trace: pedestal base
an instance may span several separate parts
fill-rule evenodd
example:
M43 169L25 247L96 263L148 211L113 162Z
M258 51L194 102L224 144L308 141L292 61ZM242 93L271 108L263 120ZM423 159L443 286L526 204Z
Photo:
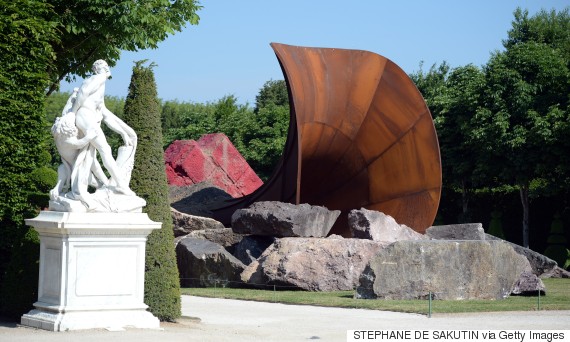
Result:
M144 281L145 247L147 235L154 229L160 229L161 223L151 221L145 213L73 213L44 211L37 217L25 222L38 230L40 237L40 260L38 300L34 305L35 309L22 316L20 324L46 330L59 331L104 328L115 330L129 327L159 329L159 320L145 309L149 308L144 303Z
M57 313L35 309L22 316L21 321L22 325L28 326L44 330L55 331L81 330L102 328L112 330L121 330L127 327L151 329L160 329L160 321L150 313L144 310L120 310L114 311L110 310L98 311L86 311Z

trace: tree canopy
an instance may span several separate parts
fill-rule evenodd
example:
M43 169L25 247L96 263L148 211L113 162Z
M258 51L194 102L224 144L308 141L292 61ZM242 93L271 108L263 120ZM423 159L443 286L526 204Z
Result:
M504 40L505 51L497 52L493 54L485 69L486 79L485 95L483 107L476 116L478 127L473 133L486 154L501 159L500 166L496 164L492 174L507 184L515 185L519 188L523 210L523 246L529 247L529 195L531 181L538 180L554 183L564 180L560 178L568 176L556 172L565 166L557 164L566 158L568 143L557 139L567 134L563 123L570 120L569 104L570 84L570 50L566 50L570 37L569 31L570 19L567 10L558 13L542 11L530 18L520 9L515 12L513 27L508 33L508 39Z
M254 110L247 105L239 105L234 95L227 95L213 103L202 104L188 103L180 103L176 101L165 101L162 108L170 118L168 122L181 121L180 127L171 127L167 125L165 136L165 147L175 140L188 139L198 140L203 134L218 132L226 134L230 140L257 174L263 179L267 179L272 173L282 154L285 144L289 121L289 105L277 105L273 100L268 99L264 104ZM268 87L274 87L274 82L270 81L260 90L260 94Z
M523 43L532 42L543 44L552 48L559 50L568 56L570 53L570 32L569 7L557 12L556 10L547 11L543 9L535 15L529 17L528 10L517 8L514 13L514 19L512 23L512 28L508 31L508 35L507 39L503 40L503 46L508 50L512 47Z
M567 9L559 12L542 10L530 18L527 12L517 8L508 38L503 41L505 49L492 54L487 64L481 69L471 65L450 69L445 62L438 67L434 66L426 73L421 71L411 76L424 96L433 115L439 138L442 158L444 187L462 193L463 214L468 214L468 198L478 189L518 189L523 210L523 245L529 246L529 220L530 200L533 196L566 193L570 190L568 168L569 135L570 53L570 19Z
M289 96L285 81L283 80L271 80L266 82L260 90L258 95L256 97L256 103L254 111L257 113L260 109L271 105L280 106L289 106Z
M202 8L197 0L147 0L143 1L133 0L46 0L53 8L57 31L60 39L51 42L55 55L55 64L49 71L51 78L51 83L48 94L57 89L60 81L64 79L70 80L77 76L84 77L88 74L94 61L98 59L104 59L112 67L120 57L121 51L136 51L140 49L157 48L159 43L171 35L182 30L186 23L194 25L198 24L199 18L197 11Z

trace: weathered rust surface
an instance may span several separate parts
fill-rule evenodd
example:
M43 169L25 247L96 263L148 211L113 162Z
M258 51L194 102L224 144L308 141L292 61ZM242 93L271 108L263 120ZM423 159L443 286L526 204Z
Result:
M439 204L442 183L439 146L431 115L419 91L404 71L387 58L368 51L326 48L302 47L271 43L284 73L290 96L291 117L288 137L283 158L272 178L253 194L223 205L214 210L215 217L226 224L235 210L261 200L274 200L325 206L332 210L343 210L331 233L347 236L347 213L352 209L364 208L381 211L395 218L398 223L405 224L422 234L433 223Z

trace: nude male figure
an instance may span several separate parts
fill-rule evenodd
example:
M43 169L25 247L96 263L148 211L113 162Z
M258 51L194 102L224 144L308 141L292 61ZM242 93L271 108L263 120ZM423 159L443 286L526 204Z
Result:
M75 88L63 109L60 117L57 117L51 129L57 149L61 157L62 162L58 168L58 180L56 185L50 192L50 199L55 201L60 196L64 195L63 190L69 186L72 174L73 166L79 154L79 150L84 148L94 138L96 133L93 131L87 135L80 139L78 138L79 132L75 123L75 115L71 110L73 103L77 97L79 88ZM108 180L97 160L95 159L91 169L93 177L89 177L89 184L97 187L101 184L108 185Z
M136 195L129 187L128 182L119 167L112 154L111 148L106 139L101 127L101 122L103 122L112 130L121 135L126 146L136 145L137 139L136 132L114 114L106 108L104 102L105 82L111 75L110 69L106 62L102 60L98 60L93 65L93 70L95 74L85 80L79 89L77 96L70 111L75 113L75 124L83 136L93 137L90 141L90 145L94 147L99 153L104 166L111 176L112 183L116 184L115 191L128 195ZM88 179L92 166L92 161L91 164L80 167L73 172L79 172L79 176L72 180L72 187L75 194L82 198L87 193Z

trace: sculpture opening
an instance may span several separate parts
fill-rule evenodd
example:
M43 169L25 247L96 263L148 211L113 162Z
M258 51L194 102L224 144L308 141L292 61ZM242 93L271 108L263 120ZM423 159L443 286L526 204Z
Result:
M257 201L279 201L297 204L306 203L343 211L330 233L348 236L347 214L350 210L363 208L380 211L393 217L396 221L422 233L433 223L439 204L442 183L440 151L432 117L422 96L407 74L393 62L382 56L368 51L328 48L303 47L271 43L283 71L288 88L290 105L290 125L284 154L272 177L255 192L247 196L222 203L213 209L214 218L228 225L235 210L246 207Z

